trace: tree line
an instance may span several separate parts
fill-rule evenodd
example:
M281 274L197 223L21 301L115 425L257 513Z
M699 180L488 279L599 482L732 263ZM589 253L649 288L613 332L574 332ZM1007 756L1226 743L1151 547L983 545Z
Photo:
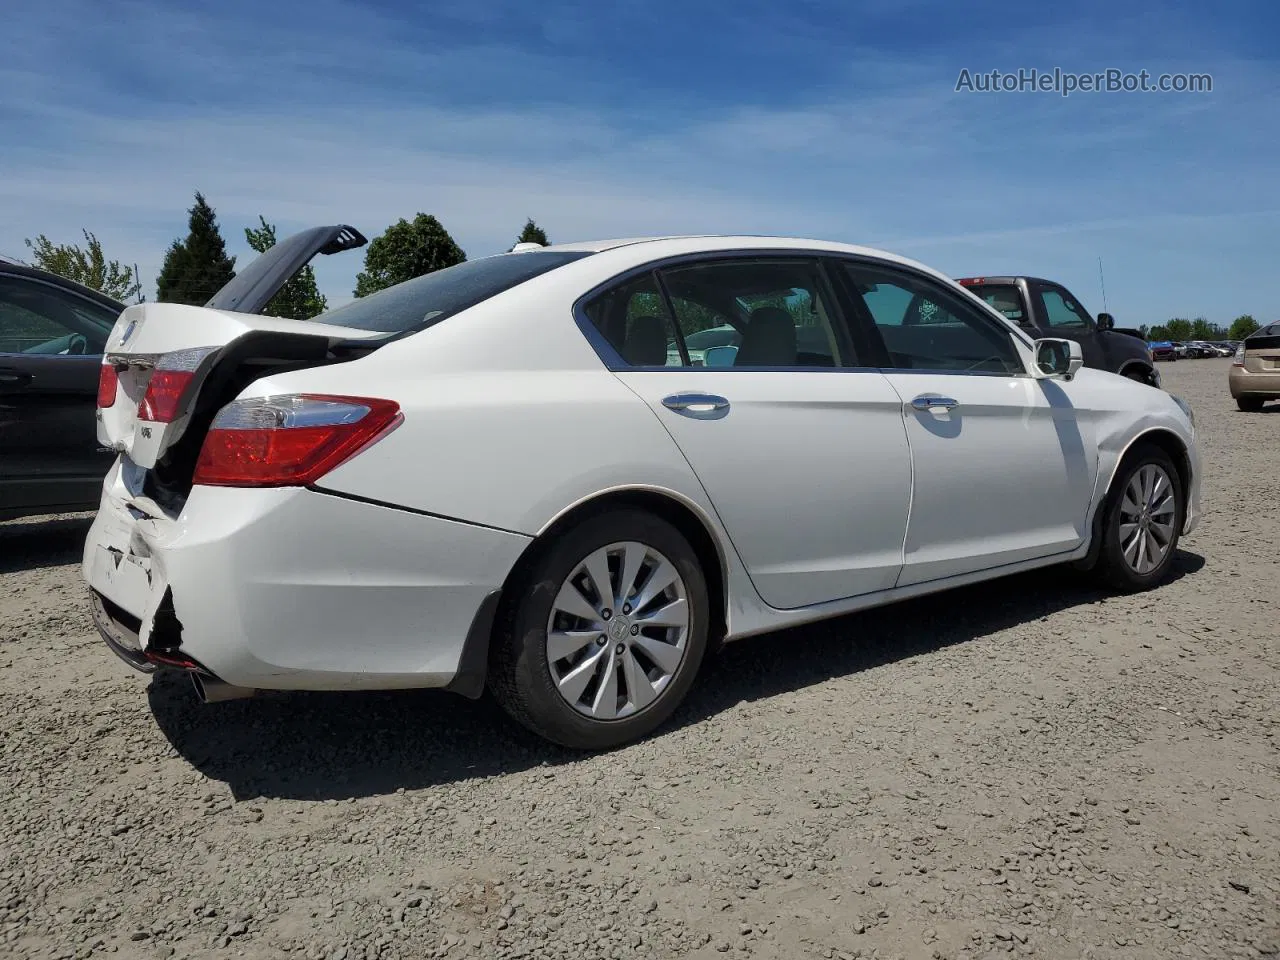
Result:
M156 285L158 301L202 305L235 276L236 257L228 255L216 214L199 190L189 211L187 236L175 239L167 249ZM411 221L402 218L367 245L363 269L358 275L353 295L358 298L410 279L466 261L466 255L435 216L419 213ZM54 243L44 235L24 241L32 253L32 265L96 289L123 302L144 300L138 268L107 259L97 236L84 229L85 246ZM327 310L327 300L319 291L312 266L304 266L281 288L263 311L267 315L307 320ZM276 227L259 214L257 226L243 228L247 245L260 255L277 242ZM514 243L550 243L544 230L529 218Z
M1174 318L1163 324L1139 327L1140 331L1148 341L1183 341L1194 340L1201 341L1242 340L1258 329L1260 325L1251 315L1246 314L1238 317L1226 328L1210 322L1205 318L1199 317L1194 319Z
M398 283L466 261L466 255L435 216L419 213L410 221L402 218L367 245L363 269L358 275L353 296L362 297ZM201 305L235 276L235 256L228 256L214 210L198 190L189 212L187 237L174 240L168 249L157 282L157 298L161 301ZM25 243L32 251L34 265L99 290L121 301L140 300L142 287L137 269L106 258L96 236L84 229L85 246L52 243L44 234ZM1137 328L1147 340L1241 340L1260 327L1251 315L1241 315L1225 328L1203 318L1173 318L1165 323ZM327 309L326 298L319 292L311 266L302 268L275 296L263 312L273 316L308 319ZM262 254L276 243L276 227L260 215L257 226L244 228L246 242L255 251ZM530 217L515 242L549 244L546 234Z

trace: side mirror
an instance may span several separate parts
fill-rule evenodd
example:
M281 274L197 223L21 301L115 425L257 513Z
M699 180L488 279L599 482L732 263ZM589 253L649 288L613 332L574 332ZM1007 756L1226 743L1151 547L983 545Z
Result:
M1081 346L1077 341L1062 339L1051 339L1046 338L1034 341L1034 365L1033 374L1038 379L1054 379L1071 380L1083 365L1083 358Z
M1108 313L1101 313L1097 315L1097 328L1100 330L1110 330L1114 329L1115 325L1114 317Z
M735 363L738 347L731 345L725 345L707 348L703 355L703 366L708 367L731 367Z

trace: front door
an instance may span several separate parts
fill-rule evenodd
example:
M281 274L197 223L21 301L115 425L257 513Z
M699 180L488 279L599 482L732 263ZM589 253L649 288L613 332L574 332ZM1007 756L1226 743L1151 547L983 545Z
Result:
M696 472L762 599L772 607L791 609L890 588L899 576L911 487L910 456L897 393L878 370L859 368L857 355L816 259L745 256L669 267L640 277L600 297L586 312L625 362L616 375L651 407ZM738 335L694 358L688 342L699 332L728 326Z
M1097 466L1090 419L1077 410L1063 384L1030 378L1009 329L936 281L908 270L848 260L843 265L849 296L858 298L853 307L885 345L885 375L898 395L913 459L914 491L899 585L916 584L1068 552L1082 544Z

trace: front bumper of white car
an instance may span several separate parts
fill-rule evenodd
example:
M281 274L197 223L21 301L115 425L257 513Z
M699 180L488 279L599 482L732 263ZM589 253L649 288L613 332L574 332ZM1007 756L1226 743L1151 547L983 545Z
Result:
M176 665L242 688L330 690L447 687L478 697L484 662L469 663L468 647L484 652L498 592L529 537L303 488L244 489L196 486L178 518L168 517L123 477L133 474L123 457L106 478L101 506L86 543L82 571L92 591L97 627L116 652L139 669Z

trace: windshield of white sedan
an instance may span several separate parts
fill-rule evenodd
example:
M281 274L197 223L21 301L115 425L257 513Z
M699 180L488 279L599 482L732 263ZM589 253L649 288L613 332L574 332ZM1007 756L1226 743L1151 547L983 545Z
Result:
M462 263L403 282L324 313L315 318L317 322L373 331L400 333L420 330L555 268L589 255L589 252L547 251L532 251L499 255Z

